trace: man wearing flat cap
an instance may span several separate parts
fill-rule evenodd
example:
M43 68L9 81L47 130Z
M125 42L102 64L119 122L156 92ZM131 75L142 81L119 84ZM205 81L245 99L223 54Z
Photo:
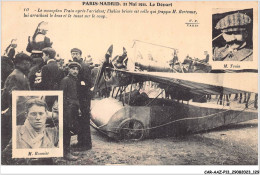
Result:
M79 72L81 68L80 64L76 62L70 62L68 65L69 71L68 75L64 78L62 79L61 84L60 90L64 91L63 92L63 99L64 97L63 104L64 102L63 108L64 110L63 115L64 113L63 122L63 138L64 154L64 158L68 160L77 160L77 157L72 154L70 150L70 148L71 132L75 134L77 134L76 128L77 129L79 129L79 122L80 124L79 117L79 108L80 104L79 99L79 94L77 89L79 85L79 82L77 77Z
M247 15L242 13L233 13L235 14L228 15L220 20L216 25L216 29L221 31L223 37L227 44L223 47L214 49L213 58L214 61L252 61L253 59L253 50L247 44L246 40L248 36L248 25L252 22L251 18Z
M88 150L92 148L91 134L90 131L90 110L91 96L91 92L90 90L92 86L91 75L91 70L83 61L82 56L82 52L81 50L77 48L73 48L72 50L71 48L71 54L73 61L78 63L81 65L81 69L79 70L78 79L79 83L78 88L79 102L81 114L79 121L80 125L79 127L78 138L78 142L75 146L83 150Z
M32 61L31 57L24 53L20 53L16 55L14 60L15 68L12 73L8 76L5 82L1 97L2 117L2 145L2 149L7 145L11 137L11 131L12 121L11 123L12 116L11 118L12 110L12 91L15 90L30 90L29 82L27 76L28 73L31 66Z

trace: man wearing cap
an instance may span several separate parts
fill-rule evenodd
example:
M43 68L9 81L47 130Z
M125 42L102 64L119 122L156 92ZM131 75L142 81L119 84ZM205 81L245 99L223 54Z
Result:
M31 66L32 61L31 57L24 53L20 53L16 55L14 60L15 68L12 73L8 76L5 82L1 97L2 117L2 150L6 145L11 137L11 130L12 122L11 123L12 116L11 118L12 110L12 91L15 90L30 90L29 82L27 76L28 73Z
M77 129L79 129L79 108L80 104L79 99L79 94L77 90L79 83L77 76L81 68L80 64L76 62L70 62L68 65L69 71L68 75L62 79L61 84L60 90L64 91L63 92L63 101L64 105L63 108L64 110L63 115L64 113L63 122L63 138L64 154L64 158L68 160L77 160L77 157L71 154L70 148L71 132L75 134L77 134L76 128Z
M82 149L87 150L91 149L92 147L91 135L90 130L90 110L91 96L91 92L90 90L92 86L91 75L91 71L89 67L83 62L82 56L82 52L81 50L77 48L73 48L72 50L71 48L71 54L73 61L79 63L81 66L78 76L79 85L78 86L79 104L80 106L81 116L79 120L80 125L79 128L78 138L78 142L75 146Z
M253 50L247 44L246 40L248 36L248 32L247 30L248 26L251 22L251 18L248 15L240 13L233 13L235 14L228 15L222 19L218 22L215 28L218 30L221 30L222 34L221 34L226 42L226 45L223 47L214 49L213 58L214 61L252 61L253 59Z

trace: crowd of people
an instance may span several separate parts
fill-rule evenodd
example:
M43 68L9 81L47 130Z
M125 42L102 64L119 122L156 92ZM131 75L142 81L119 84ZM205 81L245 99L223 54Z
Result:
M82 57L82 50L75 48L71 48L71 59L67 65L64 65L64 62L57 58L56 52L52 45L51 39L46 36L47 31L45 22L41 22L37 27L32 37L28 37L28 43L25 49L30 55L22 52L17 54L15 50L17 46L16 40L12 40L10 44L5 51L5 56L1 56L1 85L2 89L1 98L2 115L1 136L2 140L1 150L3 151L8 145L12 137L12 92L15 90L23 90L27 91L34 90L50 91L55 90L63 90L63 103L64 109L63 114L63 136L64 158L72 161L78 158L71 150L71 135L77 135L78 143L72 147L82 150L88 150L92 149L92 145L90 129L90 107L92 95L91 90L93 86L91 71L91 67L89 63L87 64ZM227 25L223 25L229 17L225 18L218 23L216 27L224 33L223 37L230 34L244 35L239 43L246 45L244 39L246 36L244 26L248 25L251 21L249 17L239 13L230 15L244 20L241 26L234 26L238 21L232 21ZM199 70L205 72L210 72L211 67L207 66L209 59L209 54L205 52L206 59L202 60L192 60L188 55L183 63L189 66L186 72L195 72L194 66L203 65ZM123 54L114 58L111 62L114 62L113 67L120 69L126 69L128 59L126 49L123 47ZM58 96L46 96L44 103L46 103L46 109L51 111ZM213 60L218 61L223 61L223 52L227 50L227 46L221 50L215 51ZM236 60L243 61L252 61L252 50L248 49L245 53L245 57L240 59L236 58ZM105 56L105 63L111 63L109 60L112 54L112 45ZM169 64L173 68L178 62L178 58L175 52L173 58ZM219 105L226 100L228 106L230 96L226 96L221 95L219 99ZM225 59L236 56L237 52L225 54ZM245 98L246 108L250 97L249 93ZM255 100L255 108L257 108L257 100ZM241 104L242 94L240 94L240 102ZM211 96L208 96L206 100L210 100ZM237 93L235 99L239 99ZM245 50L244 45L241 51ZM254 98L257 99L257 93ZM29 126L28 122L24 124ZM108 66L104 64L103 67Z
M91 67L85 63L82 57L82 51L77 48L70 49L72 58L66 66L60 64L59 60L56 59L56 52L54 48L52 48L52 42L46 35L45 23L41 22L38 26L33 36L28 38L28 44L26 50L30 55L22 52L20 53L15 53L15 49L17 45L11 44L7 51L6 56L2 56L2 67L4 64L4 69L2 69L2 95L1 99L2 103L2 143L1 148L2 152L6 148L12 137L12 92L15 90L40 90L44 91L61 90L64 92L63 100L64 104L63 129L63 134L64 158L68 160L77 160L77 156L70 151L71 150L70 139L72 135L77 135L78 143L72 146L80 150L88 150L92 149L92 145L90 129L90 114L91 92L90 90L92 86L91 73ZM45 101L47 109L51 111L54 104L58 97L56 96L46 96Z

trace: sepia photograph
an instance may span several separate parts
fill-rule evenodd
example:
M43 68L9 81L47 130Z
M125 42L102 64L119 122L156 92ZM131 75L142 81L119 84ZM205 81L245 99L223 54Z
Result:
M216 61L253 61L253 39L252 41L253 35L253 9L234 10L230 9L213 9L213 15L212 19L213 29L212 36L213 34L213 60ZM228 11L224 13L223 11ZM221 12L223 13L216 13Z
M20 1L14 2L4 1L0 4L2 8L1 73L1 165L8 169L14 165L54 165L67 174L77 168L79 173L85 172L84 168L94 172L108 173L123 172L139 172L133 166L143 167L146 173L160 173L162 169L173 174L183 173L212 174L219 172L226 174L259 174L258 140L258 2L235 2L133 1L47 1Z
M44 162L48 159L44 159L44 161L38 160L36 158L57 157L63 157L63 143L62 145L63 138L61 134L63 126L63 104L62 106L63 101L62 92L60 91L16 91L16 90L12 92L12 127L6 123L6 128L11 129L10 133L5 133L2 137L2 147L5 147L2 153L2 162L8 163L11 159L20 158L29 158L24 162L29 163ZM13 160L14 165L18 160ZM2 123L6 122L2 119ZM12 157L8 156L12 155ZM49 106L47 105L52 104Z

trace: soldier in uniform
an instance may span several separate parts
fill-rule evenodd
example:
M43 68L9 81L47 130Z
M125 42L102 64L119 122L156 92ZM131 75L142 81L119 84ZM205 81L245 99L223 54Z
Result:
M213 57L214 62L215 61L252 61L253 59L253 52L252 48L249 47L247 41L246 43L247 36L248 38L248 33L247 29L249 24L251 23L251 19L248 15L240 13L233 13L235 14L228 15L222 19L217 23L215 28L220 31L221 29L222 35L227 44L223 47L218 48L217 46L214 50Z
M80 123L78 137L78 142L75 146L80 149L87 150L92 149L92 145L90 129L90 110L91 96L91 92L90 90L92 86L91 75L91 71L89 67L83 62L82 56L82 52L81 50L77 48L73 48L72 50L71 48L71 54L73 61L79 63L81 67L81 68L78 75L79 86L78 84L79 103L80 107L81 115L79 123Z

